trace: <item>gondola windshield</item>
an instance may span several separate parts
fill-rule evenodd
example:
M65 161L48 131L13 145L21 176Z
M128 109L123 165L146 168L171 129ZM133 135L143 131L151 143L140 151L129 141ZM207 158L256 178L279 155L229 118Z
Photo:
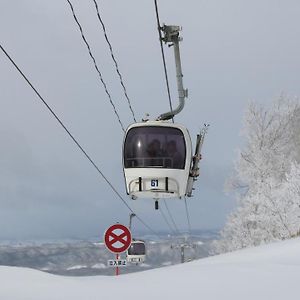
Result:
M145 255L145 250L146 252L145 245L143 242L133 242L129 248L128 251L128 255Z
M144 126L140 127L134 127L129 130L125 139L124 154L124 162L125 168L158 168L181 169L185 169L186 147L183 133L179 128L156 126Z

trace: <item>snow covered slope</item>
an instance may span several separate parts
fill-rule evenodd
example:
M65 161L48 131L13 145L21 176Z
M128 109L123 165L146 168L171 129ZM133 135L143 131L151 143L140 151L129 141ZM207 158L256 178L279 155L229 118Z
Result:
M226 299L230 300L287 299L300 299L300 290L299 286L300 276L300 239L292 240L217 256L204 259L180 265L114 277L97 276L91 277L66 277L53 275L30 269L10 267L0 267L0 300L55 300L59 299L70 300L114 299L133 299L137 297L142 300L165 299L201 299L205 300L214 299L222 300Z

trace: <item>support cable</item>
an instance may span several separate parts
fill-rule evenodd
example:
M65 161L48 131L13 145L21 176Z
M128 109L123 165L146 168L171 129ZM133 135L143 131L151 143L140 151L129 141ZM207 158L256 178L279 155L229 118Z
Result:
M6 51L0 43L0 48L16 69L31 88L46 107L48 110L57 121L71 139L92 165L105 181L110 187L112 190L128 209L133 213L135 213L125 200L108 179L92 159L86 151L80 144L77 140L69 130L60 119L56 113L54 111L48 104L37 90L25 75ZM154 235L159 236L152 228L143 221L140 217L136 215L136 218L150 231L154 234Z
M93 62L95 68L99 76L99 78L109 99L109 101L111 105L121 127L124 133L125 133L125 128L116 109L115 105L109 92L106 84L104 80L101 72L96 62L96 60L93 54L92 53L91 48L83 32L83 30L81 25L79 22L74 10L74 8L70 0L67 0L68 4L69 3L73 16L74 19L77 24L81 34L81 36L88 50L90 56Z
M172 234L176 235L176 232L172 227L168 221L162 209L159 209L160 212L165 222L169 228L172 233Z
M186 197L184 197L185 205L186 214L187 218L188 228L189 235L191 235L191 228L190 217L188 209L187 201Z
M105 39L108 45L110 51L111 57L115 65L115 68L117 73L119 77L121 86L122 86L125 97L126 98L131 112L135 123L136 121L137 123L135 116L126 88L124 84L123 78L120 72L119 67L114 54L112 46L108 38L105 25L102 18L100 14L99 8L97 3L96 0L93 0L95 7L97 13L98 19L100 23L101 24Z
M163 199L164 204L167 210L169 216L175 229L178 234L180 234L180 231L179 231L174 219L169 209L165 199Z
M164 68L165 78L167 90L169 102L171 113L173 110L169 84L167 68L166 63L164 51L162 40L161 29L160 21L159 17L159 13L158 9L157 0L154 0L155 9L156 15L157 25L159 36L161 50L163 66ZM172 122L174 123L174 115L172 118Z

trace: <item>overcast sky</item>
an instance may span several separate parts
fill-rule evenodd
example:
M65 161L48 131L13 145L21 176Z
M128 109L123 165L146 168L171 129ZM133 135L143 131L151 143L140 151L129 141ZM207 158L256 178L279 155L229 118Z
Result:
M205 122L212 124L203 148L203 160L201 164L201 176L196 185L195 197L188 199L192 229L221 228L234 205L233 195L224 195L224 182L232 171L237 148L242 147L243 141L240 135L244 110L250 101L268 104L283 92L291 96L300 95L300 17L300 2L295 0L260 0L244 1L198 0L182 1L160 0L159 4L161 21L167 24L174 24L183 26L181 50L185 87L189 89L189 96L185 108L175 120L187 126L194 141L197 132ZM0 229L0 239L53 238L102 236L107 227L117 221L127 224L129 212L79 151L5 57L0 52ZM153 200L147 199L132 201L126 196L121 162L123 134L91 62L66 0L0 0L0 41L75 136L136 212L155 229L168 229L159 212L154 210ZM97 0L136 115L140 120L147 112L154 118L168 110L168 104L157 34L153 0L137 0L125 1ZM92 0L83 1L73 0L75 10L86 34L122 120L126 126L133 121L125 99L97 18ZM184 231L187 227L183 200L169 199L169 207L179 228ZM173 54L171 49L165 48L171 84L173 103L177 104ZM146 230L141 223L134 221L133 230Z

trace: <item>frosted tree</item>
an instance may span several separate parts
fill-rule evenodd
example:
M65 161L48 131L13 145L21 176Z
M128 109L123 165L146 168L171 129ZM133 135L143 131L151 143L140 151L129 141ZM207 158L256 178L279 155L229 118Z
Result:
M285 201L279 201L280 208L283 212L284 219L287 225L289 232L289 237L294 237L300 235L300 164L294 162L291 166L290 172L286 175L286 179L283 183L281 188L279 192L279 199L285 199Z
M258 105L250 104L245 115L243 134L246 140L245 148L239 152L235 167L235 173L229 181L229 188L235 190L237 199L237 209L229 216L225 226L221 233L221 239L215 242L215 252L223 252L261 244L276 240L290 238L299 232L299 199L289 190L296 189L296 181L291 180L292 172L297 173L300 156L299 148L300 140L300 109L299 102L282 97L273 104L270 110L266 110ZM295 186L292 188L292 181Z

